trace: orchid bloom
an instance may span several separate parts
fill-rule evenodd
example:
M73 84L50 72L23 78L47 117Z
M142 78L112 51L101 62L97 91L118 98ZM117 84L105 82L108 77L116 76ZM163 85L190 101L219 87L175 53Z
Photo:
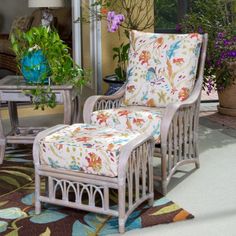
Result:
M113 11L109 11L107 14L108 28L108 32L116 32L118 29L120 25L121 25L125 18L124 15L120 14L117 14Z

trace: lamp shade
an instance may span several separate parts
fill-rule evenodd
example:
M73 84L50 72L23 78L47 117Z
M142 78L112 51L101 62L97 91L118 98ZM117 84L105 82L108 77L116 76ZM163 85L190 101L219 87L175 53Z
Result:
M43 7L52 8L62 7L66 4L64 4L64 0L28 0L28 6L31 8L45 8Z

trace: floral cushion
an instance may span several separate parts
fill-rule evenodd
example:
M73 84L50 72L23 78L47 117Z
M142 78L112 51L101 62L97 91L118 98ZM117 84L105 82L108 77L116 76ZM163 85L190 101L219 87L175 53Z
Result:
M163 109L155 109L146 107L129 106L123 107L115 109L101 110L93 112L91 118L91 123L98 126L103 127L109 127L124 131L128 130L137 131L142 133L146 133L154 137L156 143L160 143L160 131L161 119L163 115Z
M152 107L153 106L164 106L177 101L182 101L186 99L192 91L195 81L198 61L202 40L202 36L196 33L188 34L160 34L132 31L130 35L131 46L129 55L128 78L128 82L126 88L124 103L126 105L143 105Z
M50 135L40 141L40 160L42 165L48 165L54 168L61 168L78 171L83 171L87 173L113 177L117 176L120 151L122 147L140 135L138 132L125 131L121 132L111 128L98 127L86 124L74 124Z

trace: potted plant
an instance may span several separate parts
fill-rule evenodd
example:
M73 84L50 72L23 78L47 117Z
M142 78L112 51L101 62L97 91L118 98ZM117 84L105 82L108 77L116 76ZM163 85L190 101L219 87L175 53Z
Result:
M37 110L40 106L41 110L46 106L53 108L56 104L56 96L52 91L50 85L72 85L79 89L84 85L85 81L84 71L79 66L75 64L70 54L68 46L60 39L60 37L56 31L48 27L39 26L41 27L32 27L28 32L17 31L11 35L12 48L16 55L18 66L28 84L35 84L38 88L25 92L32 96L32 100ZM46 85L48 89L44 89Z
M128 52L130 46L128 42L127 44L121 43L122 44L118 47L115 47L112 49L114 53L113 56L113 60L116 60L117 62L117 66L115 69L115 74L106 76L105 77L103 80L107 83L108 83L109 87L106 93L106 95L110 95L114 93L123 85L126 80L126 72L128 61Z
M219 0L211 0L207 1L201 0L195 0L192 4L189 14L185 18L181 25L183 32L196 31L201 33L206 32L209 34L209 39L207 55L205 76L204 84L208 94L214 89L218 90L219 100L218 112L225 114L236 116L236 86L235 82L236 78L235 70L236 66L236 21L235 2L226 2Z
M154 16L149 12L152 12L154 8L153 2L152 0L140 1L129 1L129 4L127 1L105 0L98 0L89 6L89 16L82 18L80 18L76 21L81 21L90 22L96 20L104 20L107 24L107 28L108 32L113 33L118 31L118 36L120 36L121 32L124 33L128 42L129 34L129 30L137 30L142 31L146 30L150 28L154 25ZM104 81L110 85L106 94L109 95L115 92L123 85L126 80L126 73L128 61L129 43L125 42L121 42L120 46L113 48L113 60L115 60L117 64L115 69L114 74L105 76ZM140 14L135 14L138 12ZM122 28L122 30L119 29Z

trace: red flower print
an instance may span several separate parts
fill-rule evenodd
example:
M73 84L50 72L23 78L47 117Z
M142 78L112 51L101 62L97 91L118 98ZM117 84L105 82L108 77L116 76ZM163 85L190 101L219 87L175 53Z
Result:
M99 124L106 123L106 122L108 118L108 116L102 113L97 116L97 120L99 121Z
M153 99L149 99L147 102L147 106L150 107L154 107L155 105L155 103Z
M120 116L127 116L130 112L127 110L121 110L123 111L119 111L118 114Z
M80 126L79 128L78 126L73 132L74 133L82 131L81 130Z
M112 151L113 147L114 149L114 144L110 143L112 144L109 144L107 149L108 151Z
M134 118L133 121L133 123L137 125L137 126L141 126L144 122L144 120L140 118Z
M157 48L160 48L162 45L164 41L163 37L158 38L156 40L156 44L158 45Z
M147 65L149 60L150 60L151 56L150 52L148 51L142 51L141 55L139 57L139 62L140 60L142 65L146 63Z
M100 137L109 138L109 137L113 137L115 135L113 134L104 134L100 135Z
M76 138L76 141L81 142L87 142L92 139L90 138L92 137L84 137L86 136L80 138Z
M61 150L63 148L63 144L57 144L55 145L58 150Z
M199 39L199 34L197 33L192 33L191 35L190 33L190 38L195 38Z
M131 86L127 86L127 90L129 93L133 93L135 90L135 86L133 85L129 85Z
M174 58L173 61L173 63L179 65L183 63L184 63L184 58Z
M94 170L96 171L100 171L102 166L101 158L94 153L88 153L89 157L86 157L86 161L87 160L89 165L87 166L90 167Z
M186 100L189 96L190 91L189 90L188 88L183 87L179 92L178 96L181 101L182 101Z
M86 130L97 130L97 128L83 128Z

